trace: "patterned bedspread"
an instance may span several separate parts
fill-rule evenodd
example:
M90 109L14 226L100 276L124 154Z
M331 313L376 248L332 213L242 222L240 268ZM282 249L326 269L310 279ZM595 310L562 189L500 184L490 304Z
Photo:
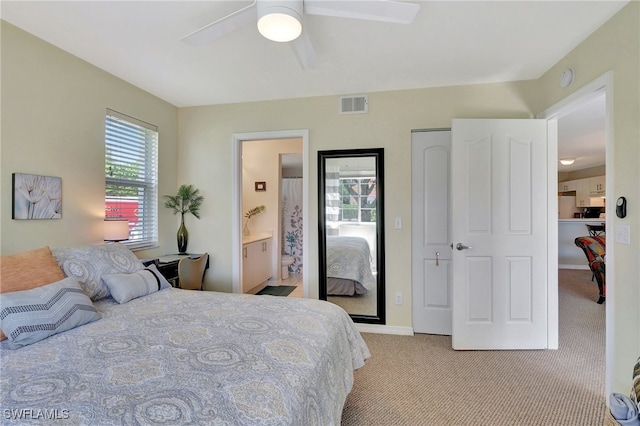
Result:
M368 289L375 285L375 280L371 271L371 258L369 246L365 238L349 236L327 236L327 277L334 278L339 278L357 281Z
M345 399L353 385L353 371L363 366L370 353L350 318L342 309L331 303L314 300L167 289L118 305L111 298L93 303L102 314L102 319L17 350L8 349L6 340L0 343L2 424L11 423L10 417L42 415L38 421L28 420L29 424L51 424L45 417L55 415L63 424L102 425L191 424L226 425L339 425Z

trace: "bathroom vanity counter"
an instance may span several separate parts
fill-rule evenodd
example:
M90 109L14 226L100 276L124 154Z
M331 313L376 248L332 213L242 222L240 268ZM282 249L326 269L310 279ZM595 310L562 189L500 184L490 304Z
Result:
M245 244L249 244L267 239L272 238L272 234L268 232L261 232L263 233L258 233L245 236L243 236L242 240L242 244L245 245Z

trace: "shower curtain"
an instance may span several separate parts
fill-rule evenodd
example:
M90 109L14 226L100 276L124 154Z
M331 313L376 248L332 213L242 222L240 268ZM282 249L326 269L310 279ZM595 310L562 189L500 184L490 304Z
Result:
M303 193L302 178L283 178L281 194L282 200L282 231L281 240L282 254L293 256L295 259L294 263L288 268L291 273L302 273L303 261L302 253L303 243L303 222L302 209Z

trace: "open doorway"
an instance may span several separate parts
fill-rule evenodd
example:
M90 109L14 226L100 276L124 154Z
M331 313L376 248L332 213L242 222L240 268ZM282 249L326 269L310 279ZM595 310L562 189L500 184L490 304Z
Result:
M579 217L587 212L582 205L575 211L576 217L549 223L549 237L558 237L558 270L573 263L561 256L568 256L562 251L571 249L579 260L585 257L572 241L568 228L572 226L577 229L571 232L588 233L584 220L595 219L604 224L605 228L611 229L612 221L611 216L606 215L607 210L612 211L612 203L606 201L606 193L613 193L613 177L606 177L606 170L613 170L612 141L612 108L611 104L612 88L612 76L610 71L593 81L538 115L538 118L548 119L551 126L558 126L558 140L549 145L550 152L549 159L553 160L551 153L557 153L554 163L555 175L550 166L550 191L562 193L563 185L553 185L553 177L558 177L558 182L590 178L589 174L599 171L605 173L604 196L601 200L603 217L591 218ZM577 126L580 120L584 120L589 116L597 121L595 128L587 129L588 123L584 125L582 138L588 137L586 129L593 133L598 130L603 146L588 149L574 151L571 147L562 145L562 126L568 127ZM605 381L605 396L611 392L612 372L610 365L612 344L604 336L600 342L605 346L605 363L601 366ZM612 322L607 320L615 309L611 297L602 308L605 322L605 332L607 336L613 335ZM611 244L606 247L606 264L613 264L615 257L615 246ZM561 165L558 160L572 158L579 164L572 170L566 165ZM613 268L608 268L607 273L608 289L610 293L614 284ZM586 259L576 261L586 265ZM590 276L589 271L584 271L588 280ZM580 162L585 168L580 172ZM580 155L587 157L579 160ZM596 158L589 159L593 154ZM582 144L586 144L583 138Z
M264 217L251 224L256 232L272 232L272 253L271 257L272 285L277 285L281 275L281 257L282 245L280 235L281 228L280 201L282 173L280 156L288 150L273 149L273 157L268 166L254 161L253 171L248 174L244 167L243 146L256 146L281 143L285 145L289 142L297 141L301 146L302 169L301 173L304 184L302 190L302 223L308 223L308 169L303 165L308 164L308 130L294 130L290 131L277 131L237 134L233 134L232 147L233 152L232 207L232 232L233 290L236 294L245 292L243 288L244 275L243 266L244 247L243 240L243 229L245 225L245 210L262 205L266 206ZM309 256L308 245L308 225L302 228L302 265L307 265ZM302 274L303 297L308 297L308 274ZM248 197L243 196L245 192L250 192Z
M605 201L606 197L606 156L605 131L606 94L602 91L594 97L579 101L578 107L558 119L558 228L558 263L560 269L589 269L583 251L574 244L575 238L589 235L589 228L594 229L598 227L604 233L607 227L603 225L606 217Z

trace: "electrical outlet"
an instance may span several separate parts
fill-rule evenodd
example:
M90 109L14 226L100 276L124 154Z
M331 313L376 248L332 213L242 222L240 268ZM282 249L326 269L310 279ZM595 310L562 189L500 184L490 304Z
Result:
M399 292L395 294L395 304L400 305L402 305L403 302L402 297L402 293L399 293Z
M401 217L395 217L395 229L401 229L402 227L402 221Z

